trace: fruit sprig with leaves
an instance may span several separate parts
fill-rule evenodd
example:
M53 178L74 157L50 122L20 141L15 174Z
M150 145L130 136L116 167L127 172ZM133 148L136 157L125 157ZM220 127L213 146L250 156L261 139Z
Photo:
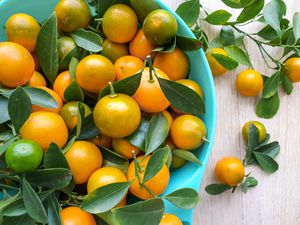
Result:
M241 1L225 0L221 0L225 5L235 10L239 10L239 14L236 19L230 20L233 14L223 9L221 9L211 12L197 0L189 0L184 2L178 7L176 11L191 28L199 40L203 41L204 45L204 50L207 50L207 56L212 72L215 76L223 74L228 70L235 70L240 64L248 67L252 70L245 70L237 77L237 91L244 96L257 96L262 92L261 97L256 107L256 113L258 117L270 119L278 112L280 100L279 99L279 88L282 87L285 92L290 95L293 89L293 82L300 82L300 13L296 11L291 22L286 17L286 3L282 0L272 0L265 4L264 0ZM254 70L255 66L251 61L249 57L249 52L245 44L245 40L253 42L259 49L260 56L268 68L272 71L270 76L265 76ZM222 26L220 33L215 39L209 41L202 25L197 21L200 19L205 21L211 25ZM261 30L254 33L250 33L246 31L247 25L257 23L262 26ZM280 57L276 57L272 55L269 47L279 49L282 53Z

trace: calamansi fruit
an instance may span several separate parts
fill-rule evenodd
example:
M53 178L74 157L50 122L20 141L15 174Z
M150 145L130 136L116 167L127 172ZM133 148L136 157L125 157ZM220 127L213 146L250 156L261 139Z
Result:
M259 133L259 142L261 142L265 140L266 136L266 129L265 127L261 122L257 121L250 121L245 124L244 125L242 129L242 134L245 140L248 141L249 132L249 128L250 124L252 124L258 129Z
M298 57L294 57L289 59L285 62L285 68L287 72L287 75L292 82L299 82L300 80L300 58Z
M247 70L242 71L238 76L236 80L236 88L239 93L244 96L256 96L262 91L264 82L263 83L263 78L261 74L255 70L251 69L247 69Z
M164 214L159 224L160 225L182 225L182 223L178 217L172 214Z
M71 37L62 37L58 39L58 47L59 59L61 60L71 51L75 48L76 48L76 45L74 41Z
M43 152L41 148L36 142L29 140L27 140L23 139L10 144L5 153L5 160L8 167L8 168L12 169L17 172L29 172L35 170L40 164L42 160L43 156Z
M227 71L227 69L223 66L214 58L212 54L218 54L226 56L228 56L228 53L224 50L221 48L213 48L212 50L207 52L206 55L207 60L208 62L213 76L218 76L226 73Z
M215 175L217 179L221 182L230 186L235 186L239 184L244 179L245 173L244 167L240 159L233 157L226 157L220 160L219 160L215 168Z
M102 55L106 57L113 63L115 63L117 59L118 59L123 56L129 55L129 52L127 43L117 43L110 40L106 38L103 43L103 49L101 52Z
M65 209L61 210L60 214L62 225L97 225L97 224L93 216L87 212L83 211L80 207L70 206L72 207L63 208Z
M62 72L57 76L53 85L53 90L65 101L64 97L64 93L67 88L72 82L72 78L69 72L70 71L65 71L63 72Z
M121 80L133 75L142 70L143 66L144 66L144 62L140 59L134 56L131 56L127 55L129 56L124 56L119 58L115 63L114 65L116 76L116 80Z
M35 71L31 77L29 81L29 86L32 87L46 87L47 83L46 85L46 81L42 74L38 73L40 72Z
M132 159L133 157L132 151L134 151L137 156L140 152L138 148L129 143L129 141L123 138L116 138L112 140L112 146L114 151L119 154L128 159Z
M176 35L178 30L178 26L176 18L169 12L165 10L161 9L157 9L148 14L148 15L144 21L143 26L143 30L146 37L153 45L158 45L158 46L167 44L167 43L171 42Z
M113 138L122 138L130 135L136 130L139 125L141 118L141 112L137 104L130 96L123 94L112 94L106 96L99 100L95 107L94 112L94 120L96 125L100 131L100 133Z
M176 118L173 123L170 130L172 140L176 146L180 149L187 150L192 150L198 147L202 144L203 140L206 136L206 129L205 125L201 119L195 116L191 115L183 115Z

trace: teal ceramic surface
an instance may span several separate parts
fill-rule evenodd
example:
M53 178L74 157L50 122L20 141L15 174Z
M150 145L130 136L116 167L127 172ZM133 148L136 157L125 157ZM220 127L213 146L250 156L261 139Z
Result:
M185 166L175 171L172 171L170 184L166 192L169 193L179 188L189 187L198 190L211 152L215 132L216 118L216 103L213 79L203 51L199 50L200 51L188 52L189 60L190 58L191 68L189 78L199 83L204 92L206 107L206 114L202 118L207 127L207 139L210 141L205 143L199 148L195 152L197 156L203 164L201 167L191 163L186 164ZM31 15L41 22L48 17L53 10L58 0L0 0L0 40L3 41L6 39L3 27L9 16L15 13L27 13ZM180 217L181 220L192 224L193 212L192 210L185 210L179 209L166 202L166 211L175 214ZM194 35L181 19L173 11L172 13L176 16L179 26L179 34L191 37L194 37ZM158 1L162 8L171 11L168 7L158 0Z

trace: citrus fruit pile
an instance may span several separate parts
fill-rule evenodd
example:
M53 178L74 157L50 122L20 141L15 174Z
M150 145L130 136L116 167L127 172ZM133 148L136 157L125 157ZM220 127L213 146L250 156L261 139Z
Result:
M3 203L0 207L3 215L3 224L12 224L21 219L30 224L95 225L96 219L112 225L143 224L148 225L183 224L174 214L164 214L164 199L181 208L188 209L195 207L199 201L198 192L188 187L160 197L168 187L171 169L181 168L188 161L201 164L192 151L199 148L206 140L206 126L199 116L205 113L204 94L199 84L188 78L190 66L188 57L182 46L190 45L189 50L198 50L197 40L177 35L178 25L175 17L169 12L161 8L155 2L144 8L141 1L133 0L124 4L108 1L104 3L90 1L91 6L82 0L60 0L50 16L41 24L31 15L21 13L10 15L5 25L7 41L0 43L0 103L1 107L0 126L1 131L0 160L0 185L3 195ZM96 14L92 16L90 6L95 8Z

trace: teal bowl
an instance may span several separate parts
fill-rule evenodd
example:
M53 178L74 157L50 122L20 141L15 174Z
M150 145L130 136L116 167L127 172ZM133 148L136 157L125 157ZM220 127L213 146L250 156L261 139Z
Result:
M191 67L189 78L200 84L204 92L206 107L206 114L202 118L206 125L207 129L207 139L210 141L205 143L198 149L194 152L203 164L201 167L191 163L187 163L184 167L171 172L171 181L166 193L169 193L177 189L188 187L198 190L211 152L215 132L216 120L216 102L213 78L203 50L197 50L199 51L187 52L190 61ZM4 28L3 27L9 16L15 13L26 13L31 15L41 22L49 16L54 9L58 0L28 0L24 1L18 0L0 0L0 40L5 41L6 37ZM166 203L166 212L173 213L180 217L181 220L192 224L193 210L185 210L179 209L168 203ZM159 0L156 1L161 5L161 7L169 11L175 15L179 25L179 34L190 37L194 37L193 33L180 17Z

